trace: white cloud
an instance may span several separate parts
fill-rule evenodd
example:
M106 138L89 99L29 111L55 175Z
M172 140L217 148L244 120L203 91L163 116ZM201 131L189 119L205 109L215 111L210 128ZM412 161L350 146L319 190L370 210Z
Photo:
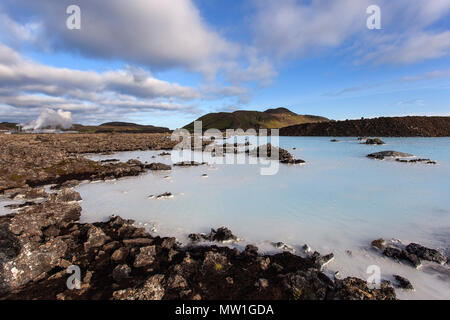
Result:
M255 1L256 12L253 18L253 29L256 46L281 58L288 56L301 56L306 54L312 49L319 47L335 47L341 44L348 37L365 27L365 21L366 0L356 1L349 0L331 1L324 1L320 0L308 2L289 0L282 1L270 0Z
M252 27L256 46L260 51L270 53L279 59L303 57L314 55L319 50L333 49L347 47L350 54L357 63L407 64L443 57L450 53L449 31L438 31L432 32L426 29L449 15L450 11L450 0L415 0L412 4L411 0L342 0L338 1L318 0L311 1L289 0L282 1L270 0L254 0L255 13L252 18ZM374 3L380 6L382 17L382 30L367 30L366 25L366 8Z
M29 113L29 117L33 117L43 108L61 109L72 111L81 118L89 113L99 116L107 114L129 114L137 110L144 112L155 111L175 111L191 113L198 111L193 107L176 101L196 100L201 97L197 89L163 81L155 78L150 74L141 69L131 67L125 70L110 71L102 73L91 71L83 71L65 68L59 68L48 66L24 59L17 52L10 48L0 44L0 102L5 109L11 111L10 107L25 113Z
M37 1L31 0L6 0L6 8L20 7L39 17L43 30L42 41L49 41L54 48L71 51L77 51L85 55L103 58L117 58L136 64L142 64L155 68L166 68L181 67L207 74L214 74L224 61L234 58L238 53L239 47L222 37L203 21L199 12L191 0L179 0L175 1L159 0L113 0L103 1L79 0L75 2L81 9L81 30L69 30L66 26L66 8L70 3L66 1L56 0Z
M20 24L13 20L7 15L0 10L0 28L2 31L0 34L0 41L10 43L14 45L19 45L24 42L34 42L38 36L41 30L41 24L33 22L29 22L25 24Z
M87 97L91 94L104 91L122 93L144 98L171 97L185 99L189 99L198 98L199 96L195 89L174 84L151 77L149 74L145 74L139 78L134 74L128 70L111 71L103 73L99 73L91 71L82 71L64 68L56 68L24 60L14 51L10 48L0 45L0 84L3 88L10 87L17 89L31 91L39 91L46 94L53 95L73 95L82 94Z
M432 59L444 57L450 54L450 31L446 31L441 33L419 33L398 44L394 44L381 46L378 50L367 56L378 63L386 63L409 64L423 61L428 59Z

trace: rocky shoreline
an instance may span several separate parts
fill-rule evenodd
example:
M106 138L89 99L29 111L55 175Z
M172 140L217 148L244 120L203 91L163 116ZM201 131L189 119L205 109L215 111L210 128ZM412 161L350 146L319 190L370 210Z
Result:
M46 134L27 134L25 135L0 135L0 194L10 189L28 187L35 187L50 184L64 185L66 183L72 187L77 181L90 180L101 180L140 175L146 169L145 164L135 161L124 163L114 161L98 162L87 159L83 155L87 153L96 153L109 154L121 151L150 150L170 150L177 144L170 139L170 135L158 134L60 134L56 135Z
M320 261L328 258L317 253L305 258L286 252L274 255L258 255L258 248L248 244L244 251L213 245L190 245L183 247L173 238L152 237L144 228L136 228L131 221L116 216L103 223L78 223L82 207L77 203L81 198L78 193L69 188L47 196L47 200L21 209L15 213L0 217L0 299L130 299L134 300L185 299L189 300L212 299L396 299L395 291L389 284L382 284L380 289L369 289L365 281L355 278L337 279L331 280L321 270ZM81 271L81 289L69 290L66 283L69 276L67 269L72 266L78 266ZM220 228L203 239L220 242L236 238L228 229Z

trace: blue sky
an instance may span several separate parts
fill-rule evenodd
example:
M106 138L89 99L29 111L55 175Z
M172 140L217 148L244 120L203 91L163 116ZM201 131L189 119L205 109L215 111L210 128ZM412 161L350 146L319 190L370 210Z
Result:
M125 121L166 126L172 128L180 127L208 112L241 110L262 110L275 107L286 107L298 113L320 115L335 119L405 115L450 115L450 0L371 0L343 0L339 1L317 0L117 0L47 0L38 2L30 0L4 0L0 7L0 121L29 121L36 118L45 109L60 109L71 112L74 123L97 124L107 121ZM66 8L73 3L81 8L81 30L68 30ZM381 30L369 30L366 25L368 5L378 5L381 11Z

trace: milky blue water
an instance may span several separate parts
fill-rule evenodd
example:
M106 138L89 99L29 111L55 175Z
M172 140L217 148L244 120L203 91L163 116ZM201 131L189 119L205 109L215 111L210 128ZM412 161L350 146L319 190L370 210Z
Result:
M106 182L84 184L77 188L83 199L83 221L98 221L115 214L136 220L138 224L152 226L154 232L163 235L175 235L184 243L188 234L194 232L208 232L211 227L227 226L238 236L244 239L241 245L252 242L268 253L275 250L269 242L282 241L298 249L305 243L323 254L333 252L337 259L326 269L330 273L339 270L343 276L351 275L367 278L366 270L369 265L379 265L384 279L392 280L392 273L408 277L416 288L416 292L398 291L399 298L412 299L427 298L450 299L450 272L448 268L425 263L421 271L385 258L370 248L370 241L382 237L386 239L396 238L405 243L414 242L448 251L450 247L450 138L384 138L388 145L374 146L360 144L355 138L339 138L341 142L333 143L326 137L280 137L280 146L307 162L304 166L281 164L277 174L264 176L260 174L261 165L239 164L218 164L189 168L176 167L170 172L150 172L142 176ZM401 151L437 161L437 165L399 163L391 160L380 161L367 158L366 154L385 150ZM171 157L161 157L157 151L122 152L110 156L90 155L95 160L117 158L123 161L134 158L142 161L171 163ZM148 199L148 195L157 195L170 191L175 198L163 200ZM240 153L237 158L244 161L249 158ZM209 163L218 158L204 157ZM229 160L236 156L228 155Z

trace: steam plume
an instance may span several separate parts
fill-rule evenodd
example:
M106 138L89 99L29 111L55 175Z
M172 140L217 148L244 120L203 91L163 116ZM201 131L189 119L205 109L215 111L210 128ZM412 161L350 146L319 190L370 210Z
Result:
M44 109L41 113L37 119L30 122L22 125L23 130L38 130L46 128L61 129L68 129L72 127L72 117L71 112L67 111L59 110L56 111L51 109Z

